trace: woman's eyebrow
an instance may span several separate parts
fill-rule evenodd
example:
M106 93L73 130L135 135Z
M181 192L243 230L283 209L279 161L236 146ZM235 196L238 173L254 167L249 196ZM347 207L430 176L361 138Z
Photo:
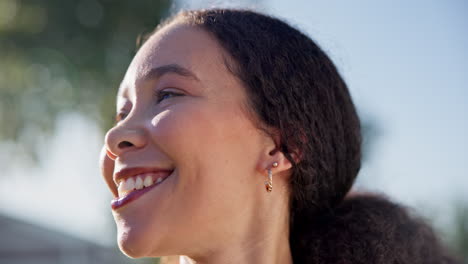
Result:
M196 81L200 81L198 77L191 71L177 64L166 64L168 65L163 65L158 67L152 68L149 70L145 72L138 78L142 81L146 81L154 79L158 79L162 77L164 75L169 73L173 73L183 77L187 77ZM124 90L122 88L126 87L127 85L126 81L125 80L120 84L119 88L119 92L120 91Z
M177 64L167 64L169 65L158 66L160 67L153 68L144 73L141 80L157 79L161 78L164 75L169 73L173 73L179 75L183 77L188 77L197 81L199 81L198 77L191 71Z

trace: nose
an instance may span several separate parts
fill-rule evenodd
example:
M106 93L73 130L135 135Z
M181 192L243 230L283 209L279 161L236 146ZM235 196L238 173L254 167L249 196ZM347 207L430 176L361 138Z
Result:
M143 127L133 126L128 122L126 123L124 122L110 129L107 133L105 137L105 142L107 150L111 152L108 156L114 159L122 155L126 152L143 148L147 143L145 132Z

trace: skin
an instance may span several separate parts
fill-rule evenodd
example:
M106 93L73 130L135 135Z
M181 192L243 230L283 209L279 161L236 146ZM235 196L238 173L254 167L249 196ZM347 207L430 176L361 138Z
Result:
M224 62L229 57L214 39L204 30L178 22L166 26L151 37L138 52L128 69L118 93L117 102L117 124L107 132L101 158L102 174L114 196L118 196L117 188L113 178L113 173L124 168L141 167L173 169L173 173L162 184L122 207L112 210L117 227L119 247L125 254L133 258L175 255L186 255L198 263L292 263L289 245L289 191L288 180L291 164L276 147L274 139L258 128L257 123L246 107L247 95L243 86L227 69ZM171 72L156 76L153 69L167 65L176 65L189 71L193 76ZM269 167L273 173L273 192L267 193L264 185ZM279 163L276 168L271 167L274 162Z

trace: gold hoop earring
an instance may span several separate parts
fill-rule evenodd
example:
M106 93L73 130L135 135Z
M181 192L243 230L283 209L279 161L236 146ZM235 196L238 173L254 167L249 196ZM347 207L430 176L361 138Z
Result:
M272 173L271 168L268 168L267 173L268 171L268 179L269 180L265 181L265 187L267 192L272 192L273 186ZM279 165L277 164L279 163L275 162L271 166L276 168Z

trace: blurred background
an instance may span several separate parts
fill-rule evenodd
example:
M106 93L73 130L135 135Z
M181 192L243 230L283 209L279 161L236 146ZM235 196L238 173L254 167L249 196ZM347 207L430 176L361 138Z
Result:
M125 257L116 248L115 227L110 210L110 193L100 177L97 161L105 132L113 123L117 88L135 51L135 40L139 34L151 31L161 19L183 8L218 7L248 7L280 17L305 32L321 45L334 60L348 84L363 121L365 160L356 188L386 193L390 197L413 208L433 225L444 241L468 263L468 119L468 2L462 0L444 1L427 0L378 2L369 0L355 1L291 1L269 0L257 1L81 0L0 0L0 263L159 263L157 259L132 260Z

